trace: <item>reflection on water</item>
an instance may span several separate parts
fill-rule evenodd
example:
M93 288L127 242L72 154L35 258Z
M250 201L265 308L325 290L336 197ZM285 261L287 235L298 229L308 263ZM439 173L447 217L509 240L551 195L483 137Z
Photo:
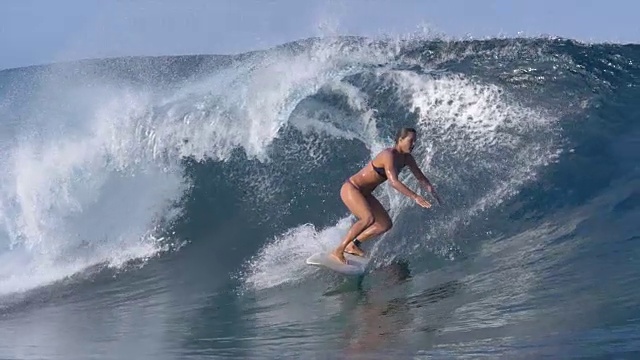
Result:
M419 337L429 336L435 333L442 323L432 316L426 316L422 308L453 296L461 289L462 283L457 280L448 281L413 294L409 294L411 287L411 274L408 261L399 261L389 265L376 269L366 277L360 277L356 282L356 302L350 311L348 324L344 327L343 337L346 341L345 348L345 354L352 356L360 355L365 356L369 353L393 355L414 339L417 347L425 343ZM332 291L324 295L339 295L340 291ZM364 284L367 277L370 281Z

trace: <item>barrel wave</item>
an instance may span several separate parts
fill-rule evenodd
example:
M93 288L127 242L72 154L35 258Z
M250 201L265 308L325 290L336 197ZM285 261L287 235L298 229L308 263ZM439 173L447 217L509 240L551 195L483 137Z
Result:
M100 59L0 71L0 312L2 316L0 351L4 358L207 358L212 356L250 358L297 357L401 358L410 357L628 357L640 347L637 279L640 198L639 47L635 45L587 44L559 38L493 39L472 42L419 39L398 41L342 37L331 39L307 39L245 54ZM348 278L303 263L310 254L336 246L353 220L338 196L342 182L391 143L398 127L412 126L419 132L414 157L441 194L444 203L425 210L384 183L374 193L391 214L393 229L363 246L373 257L365 278ZM419 187L406 169L399 178L414 190Z

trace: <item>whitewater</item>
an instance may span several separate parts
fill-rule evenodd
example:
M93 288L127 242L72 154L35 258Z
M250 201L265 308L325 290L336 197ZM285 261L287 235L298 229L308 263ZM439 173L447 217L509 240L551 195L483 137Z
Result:
M98 59L0 71L0 356L9 359L206 358L210 357L489 358L557 357L631 358L640 346L636 282L638 278L639 161L638 91L640 48L634 45L586 44L555 38L460 41L432 39L390 40L342 37L323 39L306 39L244 54ZM337 194L344 180L391 143L398 127L413 126L419 131L414 156L445 202L426 211L385 184L375 192L395 223L391 231L365 245L372 258L366 277L350 279L303 263L309 255L335 247L353 221ZM399 177L411 188L419 189L409 170Z

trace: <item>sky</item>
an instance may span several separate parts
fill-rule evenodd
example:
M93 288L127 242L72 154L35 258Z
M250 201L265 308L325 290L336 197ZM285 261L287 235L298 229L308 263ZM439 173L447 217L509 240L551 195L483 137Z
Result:
M264 48L307 37L332 35L399 36L419 33L438 33L454 38L483 38L501 36L529 36L548 35L564 37L590 42L640 43L640 2L629 0L536 0L386 0L154 0L1 0L0 5L0 69L88 58L146 55L209 54L229 54Z

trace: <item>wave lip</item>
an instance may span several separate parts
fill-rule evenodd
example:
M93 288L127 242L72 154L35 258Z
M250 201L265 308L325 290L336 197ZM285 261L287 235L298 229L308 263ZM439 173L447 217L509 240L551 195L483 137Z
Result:
M182 241L168 232L184 210L181 203L192 190L185 161L229 161L239 149L250 158L266 164L270 148L298 104L324 86L354 73L389 55L364 47L353 46L344 41L312 42L302 49L287 47L238 56L235 60L210 58L212 67L208 70L201 59L195 57L191 74L176 81L164 81L166 69L159 69L156 77L148 59L109 60L52 65L33 72L25 71L23 80L13 74L16 90L7 94L11 102L0 115L9 119L15 137L3 142L0 164L6 169L0 189L0 244L7 262L21 266L5 267L0 276L0 288L6 293L25 290L69 275L91 265L107 262L116 267L130 259L146 258L162 251L164 241ZM26 81L34 90L23 93ZM182 58L175 63L189 63ZM130 75L138 69L140 76ZM28 283L17 279L29 278Z

